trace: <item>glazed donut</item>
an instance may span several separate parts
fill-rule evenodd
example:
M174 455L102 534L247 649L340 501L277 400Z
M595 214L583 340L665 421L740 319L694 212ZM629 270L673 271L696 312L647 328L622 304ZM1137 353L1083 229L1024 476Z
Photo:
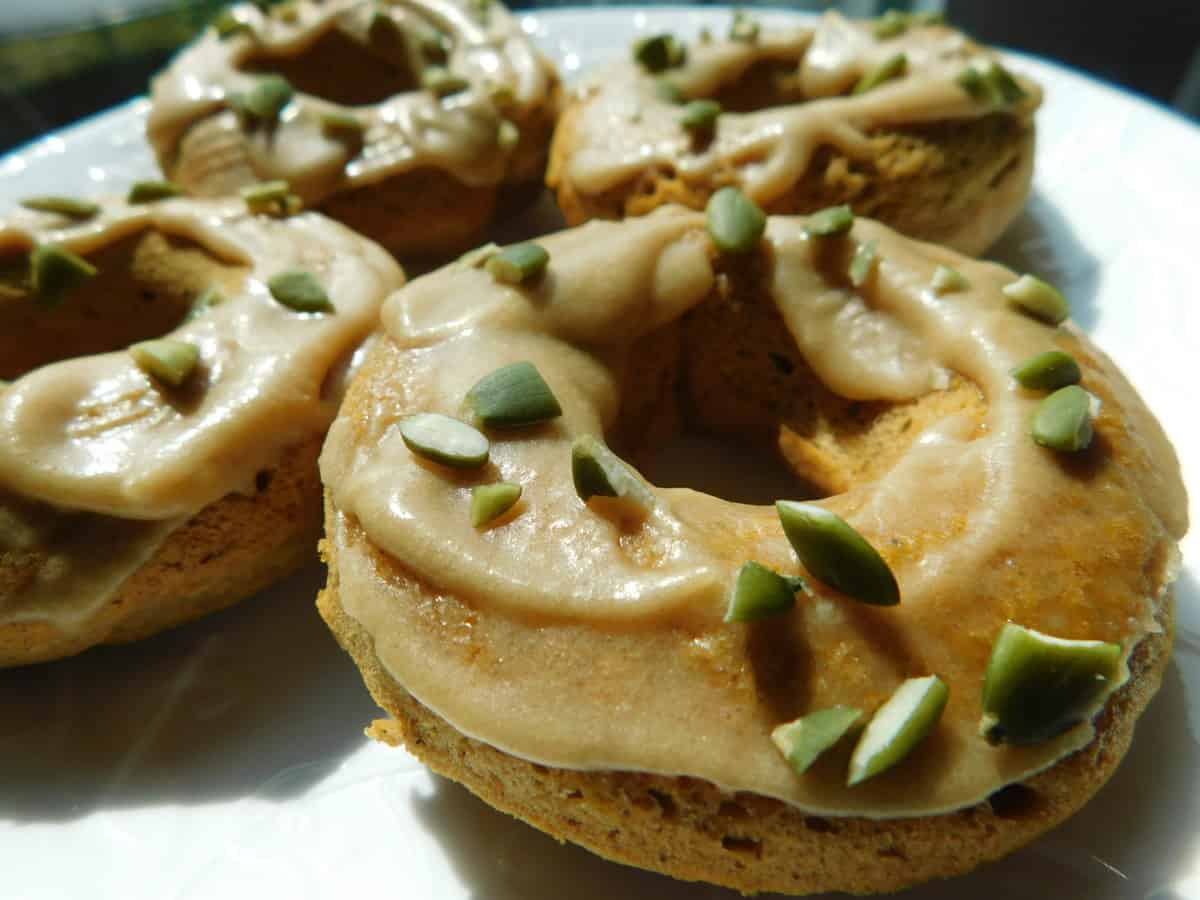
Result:
M1156 690L1171 647L1171 583L1187 513L1177 460L1160 427L1113 364L1070 324L1047 325L1015 304L1053 321L1066 314L1053 288L861 219L775 217L732 243L720 218L671 207L621 223L595 222L540 239L543 268L507 264L533 255L527 247L488 251L413 281L384 304L382 336L351 386L322 455L329 578L318 607L390 718L371 728L502 810L614 860L750 892L884 891L965 871L1020 846L1073 812L1108 778L1128 746L1135 720ZM832 496L779 513L681 488L654 488L629 467L682 427L777 444L804 482L843 482ZM1082 696L1054 710L1050 730L1022 726L981 690L1009 622L1020 639L1110 656ZM774 745L777 729L817 711L903 709L916 685L925 736L896 766L849 788L860 754L901 743L867 741L896 722L877 714L858 741L839 741L799 775ZM735 621L748 560L799 597L762 623ZM800 510L837 524L838 546L798 563L803 543L784 534ZM1066 378L1058 366L1023 362L1049 350L1072 357L1083 384L1050 392L1021 385ZM1061 435L1044 410L1086 393L1079 419ZM992 692L1043 668L1002 666ZM537 419L499 416L506 408L544 411L546 421L513 430L499 428ZM529 403L495 402L497 386L516 383ZM845 550L854 565L829 574L828 559Z
M805 213L843 203L906 234L977 255L995 240L1021 209L1031 187L1034 141L1033 114L1041 99L1038 85L1004 70L992 54L953 29L918 18L892 17L872 22L850 21L830 11L815 26L768 30L744 18L736 20L729 39L702 38L686 45L667 35L650 36L635 47L635 57L588 77L567 101L553 142L547 178L569 223L639 215L668 202L700 209L721 186L737 186L770 213Z
M147 133L165 175L198 196L226 196L260 181L285 180L301 199L400 254L441 254L464 245L492 219L501 189L534 183L541 177L557 104L557 77L508 12L492 0L407 0L391 3L368 0L299 1L264 12L249 3L234 7L154 80Z
M135 640L232 604L310 560L322 520L317 455L363 341L374 329L382 299L404 281L400 269L384 250L315 212L279 219L251 215L242 201L166 200L149 204L51 202L84 221L73 222L56 212L17 212L0 229L0 378L0 462L0 667L70 656L96 644Z

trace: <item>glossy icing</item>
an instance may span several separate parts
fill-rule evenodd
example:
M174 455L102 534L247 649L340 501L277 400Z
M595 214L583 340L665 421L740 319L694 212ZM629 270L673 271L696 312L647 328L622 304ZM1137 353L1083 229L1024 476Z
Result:
M283 179L312 206L333 193L378 182L390 176L429 166L449 172L468 186L489 186L529 176L528 163L501 141L502 123L507 120L519 127L544 115L554 82L551 69L522 31L518 22L499 4L425 0L382 3L371 0L300 1L289 5L294 17L266 14L248 3L235 7L235 14L250 30L221 39L211 28L154 80L147 133L165 170L190 189L204 195L221 195L258 180ZM427 64L421 56L420 39L443 34L451 45L444 66L470 81L467 90L442 98L415 88L372 105L346 107L310 94L297 93L272 129L246 129L229 106L233 98L251 88L263 73L244 69L250 63L269 68L271 61L299 57L328 33L335 30L367 49L375 16L385 17L400 35L397 61L419 76ZM362 144L324 133L321 117L334 112L352 114L364 127Z
M686 489L655 489L658 504L641 528L622 530L578 501L570 476L570 443L579 432L604 433L618 421L630 346L709 297L714 277L704 216L671 208L622 224L596 223L539 239L551 254L547 277L526 291L496 284L485 271L459 263L417 280L388 300L382 315L387 336L360 374L369 409L335 421L321 464L332 502L340 602L371 633L379 660L405 688L462 732L547 766L686 774L827 813L891 816L940 812L977 803L1001 786L1043 769L1092 738L1090 722L1038 747L991 749L977 734L982 677L993 638L1007 618L1061 636L1121 641L1127 654L1144 634L1159 629L1154 613L1174 568L1174 543L1187 527L1177 461L1161 430L1116 369L1071 327L1052 329L1012 310L1000 289L1016 277L1006 269L905 239L873 222L858 220L851 240L878 242L878 272L854 294L810 274L813 245L799 218L771 218L765 238L774 269L770 294L811 368L837 393L862 399L901 399L940 389L951 370L975 383L988 402L984 419L953 415L925 430L884 477L823 501L879 548L900 581L903 603L890 610L858 606L825 590L764 630L721 622L734 573L749 558L790 574L799 569L773 510L733 503ZM875 709L903 679L933 672L950 684L951 702L939 730L900 770L853 789L843 787L845 758L835 752L801 780L792 775L768 739L775 724L835 703ZM416 410L463 415L462 398L479 377L518 359L534 361L563 406L563 418L515 438L494 434L490 466L476 480L417 462L398 437L397 420ZM1033 444L1028 421L1041 395L1020 388L1007 373L1024 358L1055 345L1080 359L1086 387L1101 398L1095 477L1081 477L1057 455ZM524 486L520 515L498 527L477 532L467 514L471 484L504 479ZM938 264L951 264L969 277L969 290L939 297L928 285ZM788 691L762 690L762 679L783 667Z
M353 354L375 326L382 297L403 282L402 272L382 249L316 213L278 219L251 216L241 201L172 200L148 205L104 204L101 214L85 224L68 225L56 216L17 212L0 229L0 256L23 252L37 243L56 243L82 255L149 229L189 241L245 271L239 289L206 313L181 324L169 335L199 347L201 363L183 391L163 391L122 350L59 361L28 372L0 392L0 490L16 496L0 506L8 526L3 529L6 546L28 543L53 549L55 565L40 580L44 603L22 596L0 601L0 620L50 618L61 624L87 617L145 559L171 530L201 509L233 491L251 490L257 471L275 466L283 449L322 433L335 415ZM330 315L298 314L272 299L265 284L273 274L293 267L308 270L323 284L337 309ZM61 548L49 533L64 516L74 516L99 532L126 534L127 543L100 558L91 542L71 539Z
M804 173L815 150L828 144L853 159L872 159L868 136L883 128L984 116L996 109L973 99L955 80L969 64L992 59L993 54L946 26L909 27L903 34L884 40L874 37L871 22L852 21L828 11L814 28L764 29L755 42L727 40L689 43L685 65L653 75L629 59L589 77L578 90L584 104L576 121L578 141L562 175L582 194L599 195L652 168L674 171L687 181L719 177L722 183L734 182L761 205L785 194ZM736 81L755 64L769 61L794 62L803 102L745 113L725 112L719 116L712 138L700 145L679 124L679 107L661 98L657 84L663 77L678 86L685 98L708 97ZM899 52L907 58L906 74L865 93L849 95L860 77ZM1041 89L1031 81L1017 77L1026 97L1005 111L1028 120L1040 103Z

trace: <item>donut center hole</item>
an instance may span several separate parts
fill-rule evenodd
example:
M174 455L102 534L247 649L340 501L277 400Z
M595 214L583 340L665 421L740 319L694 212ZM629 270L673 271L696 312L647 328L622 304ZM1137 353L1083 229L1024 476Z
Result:
M949 387L906 402L852 401L833 392L804 360L770 292L772 262L765 253L746 258L718 258L716 285L708 297L678 322L649 335L636 345L622 391L622 411L610 439L658 486L689 487L735 502L763 504L779 499L810 499L837 494L884 476L926 429L948 416L965 414L982 422L987 406L976 384L952 375ZM827 274L829 286L842 286L843 270Z
M781 59L761 60L753 64L737 79L721 86L712 98L720 102L723 110L739 113L752 113L778 106L800 103L806 99L801 88L799 73L799 58L791 60Z
M28 255L0 260L0 378L11 381L34 369L66 359L121 350L136 342L163 336L178 327L188 315L196 298L211 286L226 290L239 284L244 277L243 269L222 263L193 242L149 230L120 239L83 257L99 271L52 309L42 306L30 295Z
M282 76L299 92L339 105L360 106L377 104L395 95L416 89L419 84L418 73L414 71L404 40L395 30L379 29L376 38L365 43L349 36L338 28L331 28L301 52L287 55L254 55L241 65L240 70L249 73L274 73Z
M819 488L801 479L768 441L739 442L729 436L692 430L678 432L646 460L641 471L654 484L663 488L686 487L733 502L757 505L769 505L780 499L813 499L821 494Z

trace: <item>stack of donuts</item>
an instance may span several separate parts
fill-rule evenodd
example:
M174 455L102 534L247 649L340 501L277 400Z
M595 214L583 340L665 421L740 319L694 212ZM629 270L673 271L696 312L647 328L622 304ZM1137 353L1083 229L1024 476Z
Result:
M1079 809L1116 769L1170 657L1177 544L1187 529L1185 492L1171 443L1122 373L1070 320L1070 300L1037 276L976 260L1019 214L1030 191L1039 87L951 26L921 14L852 22L835 13L781 29L736 13L726 34L645 34L622 59L565 89L515 18L493 0L298 0L230 7L154 81L147 133L163 173L119 198L31 197L0 226L0 317L0 666L28 665L145 637L239 601L321 554L329 573L316 606L386 714L367 733L407 750L497 808L616 861L751 893L881 892L965 872L1022 846ZM651 483L642 473L679 435L695 431L780 457L795 477L794 492L763 508ZM571 228L501 247L486 238L536 198L545 183ZM406 284L401 264L435 268Z

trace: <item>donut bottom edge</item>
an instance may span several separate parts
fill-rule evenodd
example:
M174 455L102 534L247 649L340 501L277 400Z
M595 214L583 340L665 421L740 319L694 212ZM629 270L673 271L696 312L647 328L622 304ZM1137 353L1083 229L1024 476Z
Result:
M436 773L463 785L484 802L562 841L571 841L608 860L658 872L683 881L709 882L745 893L776 892L798 896L834 890L860 894L891 892L932 880L960 875L1011 853L1073 815L1108 781L1131 745L1135 724L1161 685L1174 640L1174 603L1168 590L1156 609L1163 631L1143 638L1129 658L1130 680L1111 697L1096 720L1096 737L1085 747L1039 775L1001 790L986 802L946 815L890 819L814 816L772 798L746 793L732 794L700 779L632 772L560 770L521 759L465 735L413 697L391 677L375 653L373 638L340 605L336 550L327 538L321 547L329 568L328 583L317 599L318 610L344 650L354 659L375 702L392 717L376 720L366 734L391 746L402 746Z
M47 621L32 620L0 623L0 668L44 662L75 655L100 644L119 644L140 640L234 605L262 590L314 559L320 528L321 487L316 463L324 435L293 445L284 452L276 469L260 471L255 496L230 493L202 510L169 535L147 562L129 576L107 601L77 627L66 631ZM23 561L4 554L0 559L0 598L19 584Z

